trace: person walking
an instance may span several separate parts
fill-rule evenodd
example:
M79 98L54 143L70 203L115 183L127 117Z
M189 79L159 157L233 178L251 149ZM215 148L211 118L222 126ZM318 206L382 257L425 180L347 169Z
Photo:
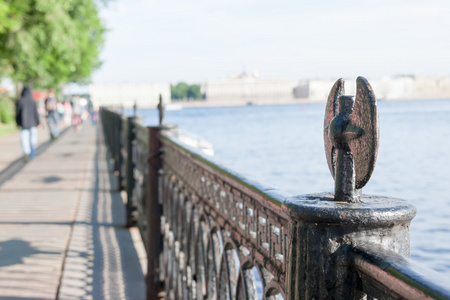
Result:
M32 94L30 86L25 86L22 91L21 96L17 103L16 112L16 121L17 125L21 128L20 134L22 150L26 161L33 159L35 156L36 147L37 143L37 128L40 124L39 120L39 116L36 102L32 98Z
M57 138L59 134L58 121L59 123L59 116L58 112L57 107L58 102L55 96L55 92L54 89L49 89L48 96L46 100L45 101L45 106L47 114L47 120L50 133L50 138L53 140Z
M89 97L88 100L88 111L91 119L91 123L92 125L96 125L97 121L97 117L96 112L94 108L94 104L91 97Z
M72 99L71 103L72 107L72 119L73 125L76 131L79 131L81 128L82 120L81 116L83 111L80 97L77 95L75 95Z

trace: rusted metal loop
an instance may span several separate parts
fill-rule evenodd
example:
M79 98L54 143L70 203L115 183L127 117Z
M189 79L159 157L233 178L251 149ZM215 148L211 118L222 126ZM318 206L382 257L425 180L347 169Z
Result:
M280 299L278 298L269 298L272 297L279 295L283 298L281 299L286 299L286 295L283 290L279 283L272 281L270 281L265 288L265 298L268 299Z

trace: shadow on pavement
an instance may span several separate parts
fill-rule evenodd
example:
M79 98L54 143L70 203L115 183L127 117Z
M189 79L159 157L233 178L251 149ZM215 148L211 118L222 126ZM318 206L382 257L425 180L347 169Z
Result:
M24 264L23 258L31 256L35 254L59 254L59 252L40 251L32 246L29 242L17 239L13 239L9 240L0 242L0 256L8 259L0 259L0 267L10 266L17 264Z
M23 157L20 157L7 166L6 168L0 171L0 185L1 185L8 180L13 176L19 172L26 164L26 162ZM53 144L53 140L48 140L37 147L36 152L36 156L40 155L42 153L47 149ZM64 128L60 133L60 138L72 128L71 126ZM20 142L19 140L18 143Z

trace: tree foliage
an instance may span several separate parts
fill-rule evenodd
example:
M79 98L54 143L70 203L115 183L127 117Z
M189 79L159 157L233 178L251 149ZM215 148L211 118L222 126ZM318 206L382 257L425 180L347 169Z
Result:
M0 0L0 73L2 77L10 77L16 82L21 82L42 88L51 87L56 87L63 83L71 81L82 82L88 79L93 69L101 64L98 59L99 52L103 42L103 35L105 29L98 15L98 7L94 0Z
M200 85L191 85L188 91L187 90L187 95L186 95L189 100L189 98L196 99L201 99L202 97L200 87Z
M171 85L171 98L174 99L178 100L185 99L202 99L202 97L199 85L189 85L183 82L181 82L176 85L175 86Z
M8 98L5 94L1 93L0 94L0 123L9 124L13 123L15 120L15 111L13 103Z

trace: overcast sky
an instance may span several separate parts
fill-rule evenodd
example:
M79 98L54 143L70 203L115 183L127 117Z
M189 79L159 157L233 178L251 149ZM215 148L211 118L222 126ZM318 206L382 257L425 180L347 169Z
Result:
M228 74L241 72L244 68L249 73L257 70L262 78L286 78L296 81L301 79L320 78L336 79L340 77L352 78L360 75L370 78L386 75L406 74L427 75L450 75L450 0L379 0L375 1L353 0L311 0L157 0L113 0L106 8L102 8L101 15L109 29L101 56L104 65L93 74L93 81L99 83L148 82L180 82L196 83L211 79L226 78Z

